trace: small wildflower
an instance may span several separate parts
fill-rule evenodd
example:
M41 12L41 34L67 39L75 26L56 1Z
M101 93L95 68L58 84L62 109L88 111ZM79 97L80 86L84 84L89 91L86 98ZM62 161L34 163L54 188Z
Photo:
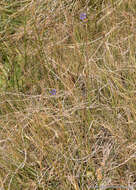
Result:
M49 92L50 93L53 95L56 95L56 90L54 89Z
M85 21L87 20L87 16L86 13L81 13L80 16L80 20Z

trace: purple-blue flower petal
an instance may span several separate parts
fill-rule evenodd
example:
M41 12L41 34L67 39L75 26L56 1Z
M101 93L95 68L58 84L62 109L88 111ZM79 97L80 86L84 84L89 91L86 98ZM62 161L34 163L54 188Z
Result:
M53 89L49 92L53 95L56 95L56 91L57 90Z

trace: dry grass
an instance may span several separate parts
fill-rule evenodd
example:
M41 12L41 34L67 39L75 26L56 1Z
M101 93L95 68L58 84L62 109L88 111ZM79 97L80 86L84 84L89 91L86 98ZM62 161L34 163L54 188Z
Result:
M134 190L136 187L136 87L135 83L136 79L136 31L135 27L136 23L136 4L135 0L96 0L98 1L65 0L51 1L47 0L23 1L14 0L9 1L1 0L0 7L0 99L0 190L9 190L79 190L96 189L116 189L120 190L124 188ZM80 13L87 12L87 19L85 23L80 19ZM56 94L51 94L52 89L56 90Z

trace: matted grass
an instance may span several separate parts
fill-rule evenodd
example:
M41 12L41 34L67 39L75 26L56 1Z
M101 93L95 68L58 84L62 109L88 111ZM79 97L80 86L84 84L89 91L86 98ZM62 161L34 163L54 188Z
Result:
M11 1L1 0L0 7L0 119L0 189L7 190L65 190L116 189L130 188L134 190L136 187L136 87L135 83L136 79L136 32L135 28L136 24L136 4L135 0L103 0L91 1L41 0ZM81 18L81 13L85 13Z

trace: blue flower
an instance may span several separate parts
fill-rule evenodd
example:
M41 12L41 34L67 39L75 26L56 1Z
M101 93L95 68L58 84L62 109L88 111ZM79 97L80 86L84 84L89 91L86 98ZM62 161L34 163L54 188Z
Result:
M86 21L87 17L86 13L81 13L80 16L80 20L84 21L85 19Z
M54 89L52 89L49 93L53 94L51 95L56 95L56 90Z

